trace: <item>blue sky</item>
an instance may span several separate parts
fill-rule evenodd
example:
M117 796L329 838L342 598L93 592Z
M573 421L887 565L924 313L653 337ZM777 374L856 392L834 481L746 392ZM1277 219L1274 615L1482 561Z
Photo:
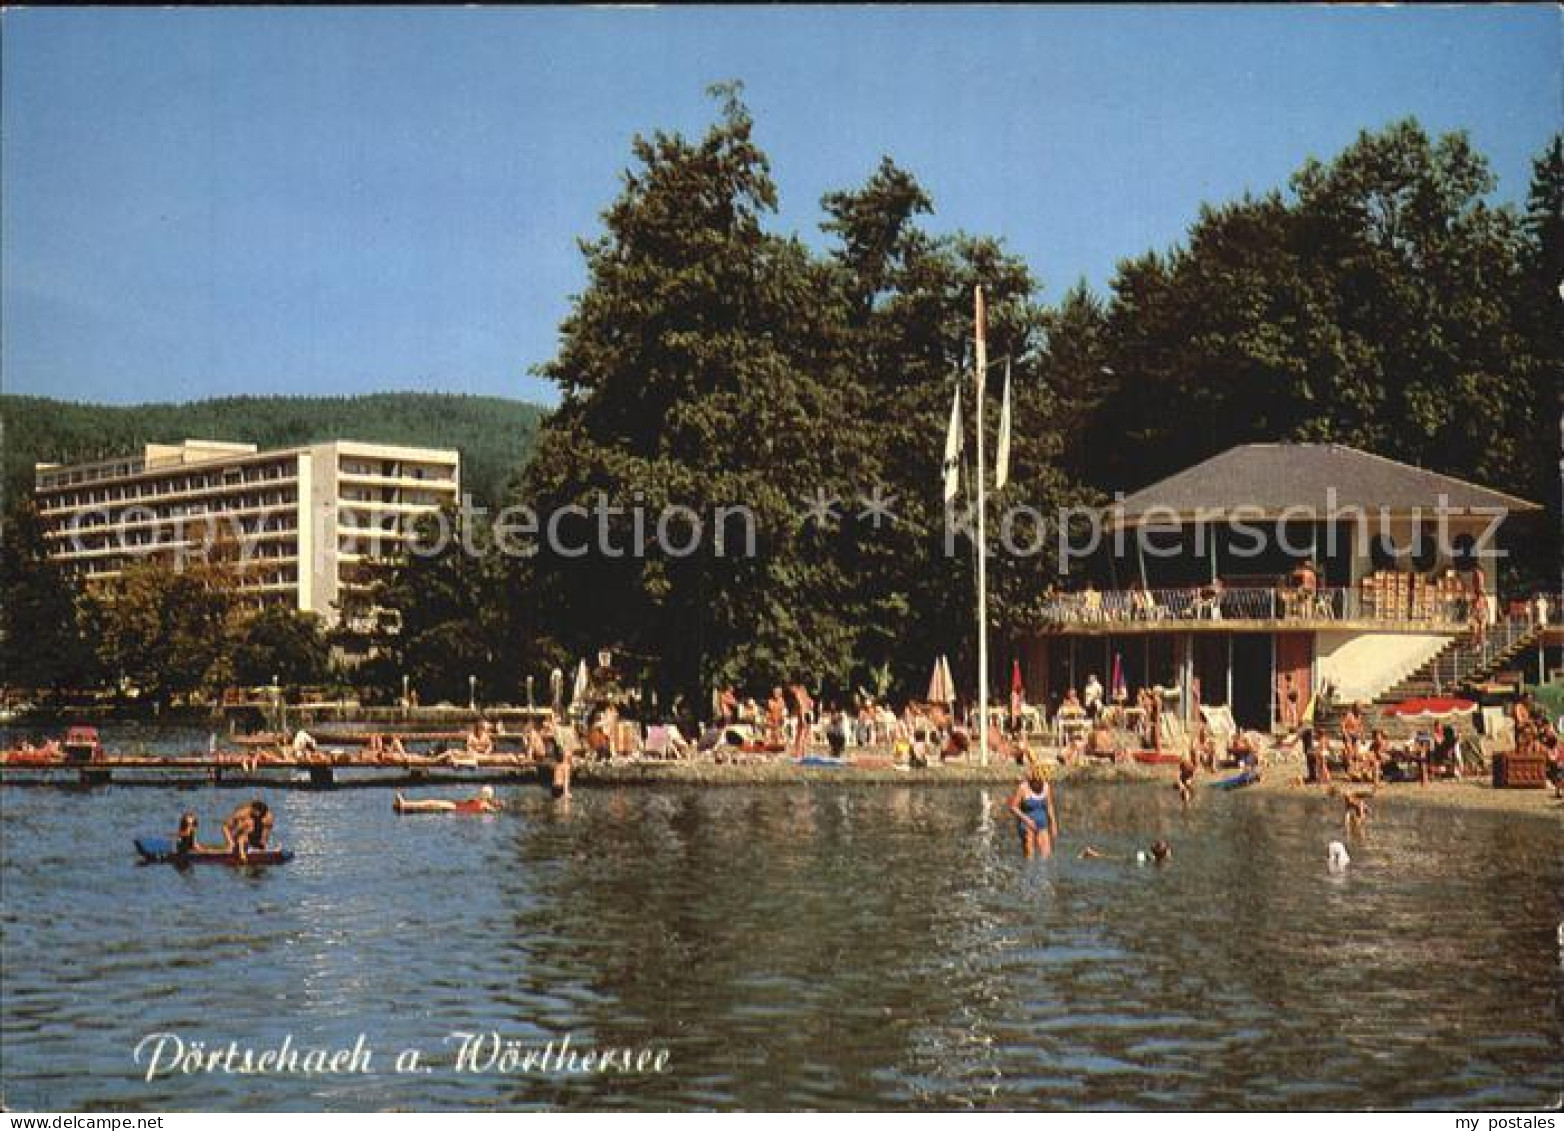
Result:
M637 133L664 127L698 134L713 117L706 84L740 77L783 197L776 228L814 236L821 193L861 183L886 153L916 174L936 201L931 228L1000 235L1031 264L1051 299L1081 276L1101 289L1121 258L1178 241L1200 203L1279 185L1307 156L1329 157L1365 129L1411 114L1433 131L1466 129L1500 175L1500 198L1523 199L1532 158L1560 124L1560 15L1547 5L1504 8L1134 8L30 10L3 13L0 143L3 203L0 367L5 391L122 403L250 393L340 393L427 388L552 400L552 390L527 372L555 351L558 323L586 279L575 240L595 234Z

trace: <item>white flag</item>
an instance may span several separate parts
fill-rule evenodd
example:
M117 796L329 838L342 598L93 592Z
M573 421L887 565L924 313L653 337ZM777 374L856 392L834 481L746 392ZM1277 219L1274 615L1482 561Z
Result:
M987 353L986 342L986 312L983 289L980 285L975 288L974 306L975 310L975 352L976 356L975 385L976 395L981 402L986 386Z
M959 493L959 464L963 446L960 406L960 383L958 380L945 445L943 468L943 486L944 500L948 505Z
M995 470L995 491L999 491L1007 484L1008 477L1011 441L1011 381L1010 366L1007 360L1001 413L999 425L998 441Z

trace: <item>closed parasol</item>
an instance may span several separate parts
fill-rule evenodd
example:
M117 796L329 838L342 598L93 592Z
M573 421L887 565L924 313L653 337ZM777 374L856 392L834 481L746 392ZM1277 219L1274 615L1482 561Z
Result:
M590 681L590 677L586 661L582 659L579 663L576 671L572 689L571 708L572 713L578 713L585 710Z
M927 696L927 700L932 703L951 704L955 697L948 664L944 657L939 657L935 661Z

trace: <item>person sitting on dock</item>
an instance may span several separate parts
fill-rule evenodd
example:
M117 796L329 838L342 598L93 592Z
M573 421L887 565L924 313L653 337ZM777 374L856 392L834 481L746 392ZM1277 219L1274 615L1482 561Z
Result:
M461 801L437 799L406 800L400 791L395 794L393 809L400 814L435 813L498 813L500 806L495 800L493 786L484 785L475 796Z
M480 719L473 727L465 742L467 753L474 756L486 756L492 754L494 749L494 741L490 731L490 726L487 720Z
M175 837L175 851L177 855L184 856L199 853L213 851L200 845L197 840L199 821L195 811L186 811L181 817Z
M276 820L264 800L257 799L238 806L225 821L223 827L226 852L237 854L240 860L245 860L250 849L265 850Z

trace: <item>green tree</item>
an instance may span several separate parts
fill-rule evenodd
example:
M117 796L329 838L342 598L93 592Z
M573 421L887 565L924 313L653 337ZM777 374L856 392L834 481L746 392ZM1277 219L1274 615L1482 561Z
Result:
M1336 441L1541 499L1548 488L1540 454L1555 449L1548 420L1553 387L1530 360L1538 347L1527 346L1522 293L1525 233L1514 211L1487 202L1496 182L1485 160L1460 133L1432 139L1410 119L1361 137L1330 162L1308 161L1292 179L1289 191L1202 209L1183 246L1123 263L1115 277L1106 326L1077 332L1098 336L1110 378L1073 460L1082 477L1105 489L1135 489L1241 442L1284 439ZM1533 232L1547 231L1548 189L1534 186Z
M226 563L194 560L174 568L161 557L149 557L130 564L115 580L95 588L86 601L86 618L105 673L117 686L134 688L140 698L157 706L169 705L175 698L214 693L234 681L229 650L237 610L235 577Z
M1546 503L1546 514L1532 537L1536 552L1521 564L1533 565L1531 581L1552 586L1559 583L1559 564L1564 557L1559 523L1564 506L1558 461L1564 457L1564 315L1564 199L1564 136L1555 135L1535 161L1523 222L1525 240L1514 301L1519 333L1525 341L1525 374L1539 415L1538 442L1528 446L1534 470L1528 481L1538 484L1534 497Z
M858 433L873 455L876 481L897 500L895 527L856 541L847 612L860 622L859 676L888 665L899 693L920 693L934 654L952 651L970 674L976 635L973 620L975 555L970 535L947 540L947 517L939 484L946 422L955 382L961 380L969 437L976 417L970 373L974 288L981 283L988 301L990 359L1011 358L1014 379L1011 484L992 501L995 526L990 545L1000 550L999 519L1012 505L1023 504L1050 518L1071 491L1056 465L1065 413L1048 377L1043 352L1049 314L1036 300L1037 285L1026 265L995 240L963 234L931 237L916 222L934 206L913 176L886 158L861 188L826 195L824 230L838 241L830 260L839 300L846 310L838 337L841 365L849 374ZM1054 557L1051 537L1032 553L1037 524L1026 520L1012 525L1012 544L1026 553L994 556L991 570L991 624L1018 633L1030 622ZM989 374L986 414L989 450L994 452L1002 374L997 367ZM952 525L961 530L971 495L971 480Z
M527 595L509 585L508 563L492 553L468 552L482 549L487 540L476 530L468 538L436 538L437 521L427 518L420 524L419 543L431 552L407 552L382 570L358 615L375 614L381 627L369 640L375 655L357 677L398 693L404 676L423 702L466 702L470 693L469 677L477 680L477 692L484 700L513 699L524 678L523 659L529 655L527 641L513 616ZM456 516L453 511L444 516L443 529L454 532Z
M74 587L49 557L43 526L32 500L24 496L14 503L0 535L0 625L0 686L52 692L91 686L97 679L94 657L83 636L79 623Z
M275 680L287 687L318 685L326 679L328 672L328 647L317 615L289 607L273 605L238 621L233 630L232 657L233 678L238 685L253 687L268 684Z
M533 593L557 650L577 656L608 644L665 695L683 693L694 701L718 679L847 681L859 626L833 609L848 588L835 537L799 521L802 502L819 491L846 499L864 464L845 376L834 368L833 308L819 300L830 281L798 241L767 234L761 221L776 208L775 188L735 85L714 89L723 104L720 118L698 142L662 132L634 141L635 166L604 216L604 235L583 245L590 282L562 326L560 355L541 369L562 388L562 403L545 427L519 496L546 517L568 506L641 508L650 529L669 506L689 507L703 523L703 539L694 554L667 553L648 535L646 554L602 552L601 546L634 547L634 513L607 517L605 543L587 520L560 527L570 541L588 543L585 556L565 556L546 546L531 562ZM754 518L719 521L718 508L741 506Z

